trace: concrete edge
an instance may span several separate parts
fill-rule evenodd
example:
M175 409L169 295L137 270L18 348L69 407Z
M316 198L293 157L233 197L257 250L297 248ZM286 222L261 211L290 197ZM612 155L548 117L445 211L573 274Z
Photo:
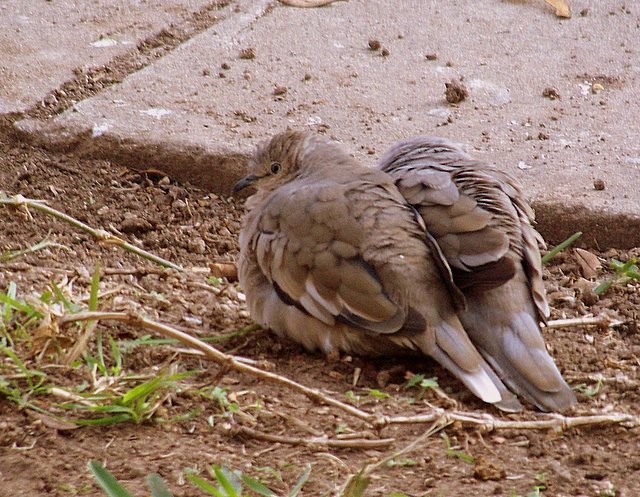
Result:
M605 250L609 248L628 249L640 246L640 214L635 215L612 213L601 210L591 209L587 207L568 209L566 205L557 202L531 201L536 214L536 227L550 246L557 245L579 230L584 234L576 243L577 246Z
M245 174L246 162L252 150L234 151L222 144L213 142L204 147L178 141L152 141L138 142L111 134L92 139L90 130L62 135L43 132L42 123L34 120L24 120L13 128L22 140L54 152L72 153L85 158L104 159L135 170L159 169L178 182L190 184L205 191L229 197L234 183ZM536 227L550 246L557 245L579 230L584 235L576 242L577 246L604 250L610 248L627 249L640 246L640 215L620 214L585 207L568 209L563 203L533 200L532 205L536 213Z

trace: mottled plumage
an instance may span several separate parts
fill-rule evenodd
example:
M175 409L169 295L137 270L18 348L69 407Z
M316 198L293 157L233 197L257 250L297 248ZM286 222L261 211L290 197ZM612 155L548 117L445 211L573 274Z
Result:
M448 263L417 212L400 193L391 176L377 169L365 167L353 159L336 144L316 135L290 131L279 134L258 149L250 164L250 174L236 185L236 191L252 184L258 190L247 202L248 210L240 236L239 276L251 315L258 323L294 340L311 350L319 349L328 354L342 351L350 353L388 355L406 351L430 355L455 375L477 396L506 410L518 410L520 406L470 340L458 316L464 307L464 297L455 285Z
M452 271L454 283L463 292L466 306L458 315L472 341L505 383L516 393L543 410L562 411L575 403L575 396L563 379L546 348L538 325L550 315L543 284L539 246L543 246L543 240L531 224L534 216L514 178L496 168L474 159L448 140L429 136L419 136L394 144L379 161L379 168L392 176L400 192L420 214L429 232L435 239Z

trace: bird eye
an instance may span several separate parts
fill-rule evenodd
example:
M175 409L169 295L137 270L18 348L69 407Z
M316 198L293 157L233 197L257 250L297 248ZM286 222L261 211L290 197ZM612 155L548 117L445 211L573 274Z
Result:
M270 169L272 174L276 174L280 172L281 168L281 164L277 162L273 162L272 164L271 162Z

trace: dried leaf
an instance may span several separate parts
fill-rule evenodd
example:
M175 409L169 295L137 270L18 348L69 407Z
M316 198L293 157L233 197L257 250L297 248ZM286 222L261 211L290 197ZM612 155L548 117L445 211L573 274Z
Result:
M601 263L597 256L585 250L579 248L575 248L575 253L577 261L580 267L581 272L584 278L591 279L596 277L598 273L598 269L601 269L602 267Z
M222 277L226 278L229 282L233 282L238 280L237 267L235 264L229 263L211 263L210 266L212 276L218 277Z
M555 8L555 15L559 17L567 18L571 18L571 11L567 0L545 0L545 2Z

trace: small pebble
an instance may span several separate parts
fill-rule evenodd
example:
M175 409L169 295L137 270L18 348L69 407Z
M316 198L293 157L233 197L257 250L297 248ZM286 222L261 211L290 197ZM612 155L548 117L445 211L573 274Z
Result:
M604 180L597 178L599 179L595 179L593 185L595 190L596 190L600 191L605 190L605 184Z
M548 87L543 90L542 94L543 96L552 100L560 99L560 95L559 91L555 88L551 87Z
M446 101L451 104L460 103L468 97L468 91L462 81L457 81L453 80L445 84L446 89L445 92Z
M255 53L255 49L251 47L241 50L240 55L239 54L240 59L249 60L250 60L254 59L256 55Z

